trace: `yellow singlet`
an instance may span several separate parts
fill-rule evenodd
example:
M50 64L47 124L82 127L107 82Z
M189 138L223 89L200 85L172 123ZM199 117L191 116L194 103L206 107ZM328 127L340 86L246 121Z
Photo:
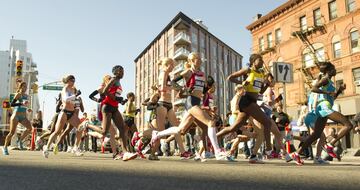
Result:
M249 83L246 85L244 83L244 89L247 91L245 92L259 93L263 84L264 80L264 74L260 72L256 72L255 70L251 69L250 74L249 72L247 79L245 80Z

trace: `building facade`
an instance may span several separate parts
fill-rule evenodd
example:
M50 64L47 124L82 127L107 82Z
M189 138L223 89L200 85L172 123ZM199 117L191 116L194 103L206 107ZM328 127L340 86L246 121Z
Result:
M293 83L286 84L286 104L287 112L296 119L299 113L299 104L305 102L310 88L308 84L319 72L316 66L316 60L321 61L331 61L335 66L337 70L337 74L333 80L337 87L344 82L347 86L345 92L339 96L335 103L335 107L342 113L350 118L360 111L360 48L359 44L360 16L360 0L290 0L264 16L259 15L254 19L257 19L246 28L252 33L253 46L252 51L263 55L265 64L271 69L273 62L285 62L293 64ZM280 94L284 92L284 84L276 84L275 91ZM351 144L350 139L346 144Z
M157 62L165 57L174 58L176 65L172 73L173 77L178 74L184 69L184 65L190 52L198 52L203 60L202 69L207 75L211 75L216 81L215 101L220 113L226 113L222 110L228 110L229 103L234 93L234 85L223 81L230 73L240 69L242 64L242 56L215 36L209 32L207 27L199 20L195 21L184 14L180 12L172 20L144 50L135 60L136 68L136 73L135 77L136 85L136 106L141 108L141 103L147 98L151 96L151 86L157 84L158 75L160 71ZM145 114L143 111L136 117L136 124L141 131L145 125ZM177 115L181 117L182 109L182 104L184 100L174 100L175 94L173 94L174 105L176 105Z
M5 70L1 70L1 74L5 74L1 76L1 80L5 82L1 84L1 94L3 100L10 100L10 94L14 94L16 92L17 86L19 80L27 82L28 88L27 94L31 95L30 96L30 106L29 108L33 110L33 114L37 112L40 108L39 102L37 94L37 78L38 74L37 67L36 63L33 61L32 54L28 52L27 47L27 42L24 40L11 39L10 42L9 51L0 51L0 64L1 69L7 69ZM16 76L16 63L19 59L23 61L21 76ZM3 118L2 123L6 123L8 115L7 112L9 110L2 110ZM6 86L7 88L2 89L2 85Z

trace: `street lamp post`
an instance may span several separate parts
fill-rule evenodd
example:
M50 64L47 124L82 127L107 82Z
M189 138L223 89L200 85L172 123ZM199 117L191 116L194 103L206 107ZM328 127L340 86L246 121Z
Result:
M218 67L220 68L220 73L223 80L223 120L225 123L226 115L226 101L227 103L226 98L226 80L222 67Z

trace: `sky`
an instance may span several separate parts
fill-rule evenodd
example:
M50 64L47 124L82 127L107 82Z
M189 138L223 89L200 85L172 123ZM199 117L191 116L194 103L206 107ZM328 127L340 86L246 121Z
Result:
M125 73L122 83L125 94L130 91L135 91L135 69L134 60L161 31L180 11L193 19L201 19L208 28L210 32L216 36L243 56L243 62L246 63L250 54L250 49L252 45L250 32L245 28L252 22L255 15L259 13L264 15L287 1L285 0L207 0L133 0L129 1L113 0L25 0L8 1L0 0L0 50L8 50L11 37L14 35L14 39L27 40L28 51L33 54L33 60L37 63L39 74L39 85L59 80L66 74L73 74L76 78L76 85L82 92L86 111L91 113L96 106L87 96L99 86L103 75L111 73L112 66L120 64L124 67ZM39 90L39 96L41 107L44 111L44 124L48 123L55 111L55 98L58 92Z

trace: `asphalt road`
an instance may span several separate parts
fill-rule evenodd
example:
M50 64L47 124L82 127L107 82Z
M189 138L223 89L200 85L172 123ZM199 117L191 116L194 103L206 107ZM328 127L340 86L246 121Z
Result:
M260 165L251 165L244 158L236 162L228 162L212 160L202 163L191 160L180 160L176 157L164 158L159 161L151 161L138 159L126 162L120 161L113 161L110 154L87 153L82 157L76 157L71 154L63 153L55 156L51 153L49 159L42 158L41 152L21 151L11 151L9 156L0 155L0 190L7 190L30 189L34 190L47 189L58 189L65 190L74 189L79 190L100 189L104 190L117 189L228 189L234 190L239 189L342 189L360 189L360 159L346 159L342 162L335 162L330 165L322 166L313 165L310 161L303 166L297 166L293 163L288 164L281 160L272 160Z

